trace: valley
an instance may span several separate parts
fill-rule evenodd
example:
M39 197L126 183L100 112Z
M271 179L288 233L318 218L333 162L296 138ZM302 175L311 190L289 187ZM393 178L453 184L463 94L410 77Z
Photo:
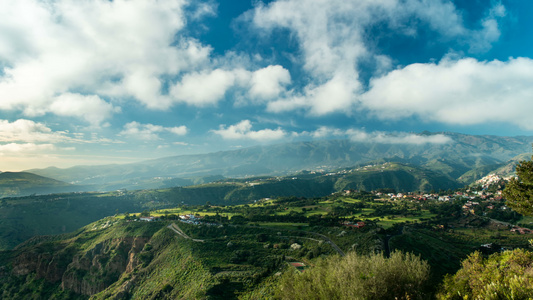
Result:
M491 192L480 188L439 194L393 193L391 189L373 193L354 190L345 190L321 197L292 196L261 199L236 205L229 205L212 202L201 204L183 204L167 208L148 207L141 213L120 213L101 219L71 233L35 237L19 245L14 250L0 252L2 299L17 299L25 295L39 295L44 298L63 299L157 299L164 298L241 299L269 299L275 297L282 279L279 274L298 272L312 268L322 259L336 254L355 253L359 254L382 253L388 256L397 251L413 253L431 265L430 281L433 287L424 291L428 295L435 294L445 274L455 273L460 267L460 262L475 250L490 253L529 246L527 239L533 237L532 233L520 234L510 231L520 222L525 227L532 226L527 219L514 213L505 214L506 206L498 196L498 189Z
M334 171L303 172L287 176L265 177L256 177L241 179L226 179L200 185L149 190L135 190L131 191L124 189L108 192L67 193L4 198L0 200L0 230L0 249L8 249L35 235L58 234L73 231L91 222L118 213L141 211L180 205L202 205L208 202L217 205L229 205L242 204L265 198L288 197L321 197L337 192L349 189L370 190L386 188L402 192L411 190L425 192L454 189L461 186L445 176L432 171L397 163L385 163L354 168L347 168Z

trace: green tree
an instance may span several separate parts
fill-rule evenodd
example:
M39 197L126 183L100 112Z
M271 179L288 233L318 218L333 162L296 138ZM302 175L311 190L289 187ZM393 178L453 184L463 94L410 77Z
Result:
M518 177L511 179L504 190L503 194L509 206L518 213L525 215L533 215L533 161L521 161L516 167L516 173Z
M482 254L478 252L471 254L467 259L462 262L462 267L455 275L446 277L441 291L437 296L438 299L495 299L533 299L533 253L522 249L516 249L512 251L506 251L502 253L496 253L487 258L483 258Z

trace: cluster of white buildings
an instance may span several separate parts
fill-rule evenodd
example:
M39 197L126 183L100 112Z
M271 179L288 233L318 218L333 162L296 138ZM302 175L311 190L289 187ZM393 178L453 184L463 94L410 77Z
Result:
M503 180L508 181L515 176L511 176L503 177L502 176L495 174L490 174L476 181L475 184L480 186L484 188L485 189L492 185L496 184Z
M201 216L197 216L192 214L187 214L189 215L180 215L179 218L181 222L196 225L203 225L218 226L221 224L206 222L202 221L202 217Z
M189 215L180 215L179 217L181 222L195 225L199 225L201 221L202 220L198 217L192 214L187 214Z

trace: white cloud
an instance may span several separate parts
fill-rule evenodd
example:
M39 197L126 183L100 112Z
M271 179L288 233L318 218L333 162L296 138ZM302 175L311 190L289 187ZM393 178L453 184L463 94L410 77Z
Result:
M104 105L102 98L125 98L132 97L152 109L167 109L173 102L161 93L161 78L175 75L204 66L212 49L180 34L186 23L183 7L189 3L185 0L131 1L120 0L114 1L101 0L81 1L62 0L52 1L22 0L3 0L0 15L0 60L4 68L0 80L0 109L22 111L29 116L58 112L63 115L79 116L78 109L53 110L49 108L63 95L69 96L79 93L87 96L75 100L77 107L107 107L109 113L110 104ZM94 114L84 119L92 123L101 121L110 114L106 113L100 118ZM209 7L200 7L198 16L209 14Z
M271 65L266 67L252 72L241 68L236 68L228 70L223 69L205 70L184 75L180 82L171 87L170 94L175 102L184 102L190 105L201 107L216 104L223 99L229 90L237 88L247 91L247 96L244 100L242 96L234 102L237 104L245 104L259 102L276 97L285 91L285 86L291 82L290 73L286 69L279 65Z
M334 136L345 136L346 132L344 131L339 129L326 126L321 126L316 130L310 133L310 135L314 138L324 138Z
M372 132L368 133L362 130L354 129L350 129L345 132L351 140L359 142L377 143L386 144L414 144L418 145L425 144L444 144L451 143L454 141L449 137L442 134L426 135L422 135L410 133L388 133L377 131Z
M230 58L211 59L211 47L187 36L184 30L187 22L183 7L188 6L194 10L188 17L196 20L203 17L215 15L216 6L214 2L197 3L184 0L166 0L150 1L138 0L124 1L91 0L87 1L59 0L48 2L34 0L3 0L0 15L0 62L5 66L0 76L0 110L12 110L21 111L28 116L35 116L51 113L56 115L78 117L95 126L105 122L131 98L153 110L166 110L179 102L199 107L212 106L222 99L231 88L237 87L253 99L271 99L284 91L283 86L290 83L290 76L287 70L279 66L271 66L255 71L249 71L235 64ZM166 86L170 86L168 95L164 90ZM81 116L83 109L90 113ZM224 64L225 69L217 67Z
M221 124L218 130L212 130L212 132L220 136L225 139L232 140L243 140L248 139L262 142L280 139L286 137L286 132L279 128L274 130L270 129L264 129L256 131L252 131L252 123L248 120L244 120L234 125L227 126Z
M185 142L174 142L171 144L175 145L184 146L190 146L190 144Z
M168 96L160 95L162 83L156 75L144 70L137 70L137 71L127 74L123 79L119 88L123 90L117 92L116 90L109 94L115 96L128 95L132 96L147 107L151 109L155 109L164 110L170 107L173 101Z
M0 145L0 155L6 153L26 154L29 153L47 151L54 150L56 149L54 145L50 144L42 144L26 143L22 144L16 143L8 143L10 144Z
M284 86L291 83L291 79L289 71L285 69L279 65L272 65L265 68L254 71L251 78L249 94L252 98L269 99L274 98L281 94L285 90Z
M476 53L479 52L484 52L490 49L493 42L497 41L500 37L501 32L500 32L498 20L506 15L506 10L504 6L500 3L494 5L490 10L485 18L481 22L481 30L472 32L472 35L470 47L470 52Z
M359 76L358 64L363 61L374 61L376 66L376 74L381 75L391 64L391 59L377 52L370 46L367 28L380 23L391 34L417 35L417 26L421 23L428 26L447 40L456 39L478 51L487 50L499 37L498 23L497 18L503 15L505 8L501 5L495 5L485 19L481 20L481 30L472 30L465 28L461 14L451 1L397 0L362 0L358 1L328 0L307 1L304 5L299 0L285 0L258 5L251 16L254 25L268 33L277 28L287 28L299 44L301 54L299 58L305 70L310 77L310 82L301 91L297 90L280 99L276 99L268 104L268 111L279 112L303 109L312 115L323 115L338 112L350 113L352 106L357 105L358 95L362 92Z
M0 120L0 142L14 142L33 143L38 142L55 143L69 141L76 141L68 137L65 132L55 132L44 124L24 119L20 119L10 123L8 120Z
M186 135L188 132L188 128L186 126L182 125L183 126L173 127L166 128L166 130L176 135L181 135L179 136Z
M55 114L61 116L72 116L85 119L88 122L94 125L100 124L110 117L115 112L120 112L120 108L115 108L111 104L104 101L95 95L84 96L84 95L68 93L64 93L54 99L50 106L49 110Z
M368 132L364 130L352 128L345 130L327 126L322 126L311 132L303 132L298 135L306 135L316 139L331 138L331 137L340 138L347 138L353 141L361 142L385 144L414 144L418 145L425 144L441 144L452 143L453 139L443 134L428 134L430 135L401 132L386 132L376 131Z
M240 81L245 80L248 74L245 70L239 69L228 71L220 69L215 69L215 70L208 72L191 73L184 76L181 82L172 87L170 92L172 96L178 100L186 103L190 105L199 106L213 105L223 98L228 89Z
M393 120L415 116L427 121L436 121L444 123L465 125L480 124L494 122L505 122L516 125L529 130L533 129L533 120L530 115L533 110L533 60L526 58L516 58L506 62L496 61L481 62L474 59L443 60L437 64L414 64L394 71L380 78L372 80L370 90L360 97L361 106L382 119Z
M317 86L312 85L308 85L302 94L294 96L290 98L281 99L269 102L266 109L271 112L280 112L289 111L301 108L308 110L309 114L315 116L320 116L336 112L350 113L357 91L361 88L358 81L342 74L335 76L325 83Z
M170 127L164 127L159 125L147 124L142 124L134 121L124 125L124 129L120 133L120 135L131 137L136 139L145 140L160 140L159 134L165 132L169 132L181 136L187 134L188 130L186 126Z

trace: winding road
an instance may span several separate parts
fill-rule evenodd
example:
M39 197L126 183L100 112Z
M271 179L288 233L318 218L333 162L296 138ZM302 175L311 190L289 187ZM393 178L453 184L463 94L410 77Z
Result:
M194 239L189 236L181 230L181 229L177 224L173 223L166 227L172 230L176 233L182 237L186 239L189 239L196 242L205 242L204 240L198 239Z

